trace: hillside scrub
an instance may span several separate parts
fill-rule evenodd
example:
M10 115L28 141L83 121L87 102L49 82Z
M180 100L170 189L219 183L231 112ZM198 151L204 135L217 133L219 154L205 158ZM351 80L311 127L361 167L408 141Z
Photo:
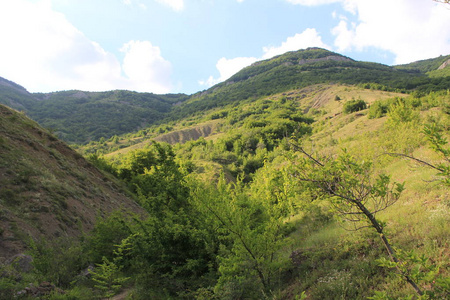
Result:
M281 94L227 106L207 115L223 122L222 132L214 136L171 146L164 143L147 143L145 147L106 157L100 151L90 156L92 163L123 181L147 213L146 218L118 213L99 219L93 230L79 239L64 243L60 240L37 243L32 248L35 271L25 277L33 282L48 280L65 290L65 295L54 291L47 299L100 299L128 288L133 299L295 299L302 295L311 299L365 299L369 297L404 299L415 297L416 290L407 283L413 280L426 298L443 299L449 292L448 285L450 204L448 200L448 189L441 184L447 180L448 152L448 91L388 100L386 112L371 119L364 115L342 114L342 101L331 101L318 108L326 113L304 114L307 110L297 98ZM0 279L0 287L14 293L24 288L24 281L16 284L9 275ZM442 170L420 167L405 155L426 161ZM90 265L95 266L92 278L77 276ZM55 273L48 257L53 255L60 269ZM392 246L389 254L385 251L386 241ZM71 245L64 250L52 244ZM299 152L293 145L302 145L303 153ZM376 229L348 230L368 226ZM392 156L387 153L398 153L406 156ZM98 149L106 152L103 142ZM193 118L185 121L205 121ZM389 255L398 257L391 262Z

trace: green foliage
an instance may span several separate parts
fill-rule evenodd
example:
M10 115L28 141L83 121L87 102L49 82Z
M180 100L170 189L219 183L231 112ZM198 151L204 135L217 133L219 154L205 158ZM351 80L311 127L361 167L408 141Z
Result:
M430 71L437 70L443 63L449 59L450 59L450 55L446 55L448 56L440 56L436 58L427 59L414 62L407 64L395 66L396 69L409 70L407 71L414 72L421 72L425 73Z
M373 227L381 234L384 227L375 219L374 215L390 206L397 201L404 188L404 184L394 183L391 184L389 176L384 174L373 176L373 162L365 161L360 162L344 150L345 151L334 159L327 159L321 162L299 148L302 153L306 154L308 160L302 160L298 167L298 180L317 197L324 197L329 198L336 211L343 219L349 221L357 227L361 225L356 222L363 222Z
M139 130L144 125L150 125L164 118L171 110L173 104L185 101L189 96L181 94L156 95L149 93L141 93L126 91L93 92L71 91L65 91L46 94L28 94L29 98L35 100L27 102L26 110L28 114L46 128L52 128L60 138L73 143L87 143L92 140L98 140L102 137L108 139L113 136Z
M434 167L440 172L437 175L441 177L442 181L445 185L450 186L450 148L446 148L448 142L446 138L441 134L440 129L436 124L425 125L424 132L428 139L432 149L443 156L444 162L438 164Z
M355 112L366 109L367 107L367 105L365 101L363 100L350 100L346 102L345 102L343 110L343 112L347 114Z
M432 263L429 258L424 255L417 255L413 250L409 251L405 251L401 249L395 249L399 261L394 261L383 258L378 259L377 263L382 267L390 269L395 269L398 271L393 273L395 276L407 276L417 283L424 287L424 294L419 297L421 299L440 299L446 296L450 291L448 284L450 277L443 277L439 273L439 267ZM384 299L376 297L386 297L386 295L382 293L377 293L372 299ZM410 296L412 300L413 295Z
M124 283L130 279L129 277L125 277L120 274L120 267L114 262L109 260L105 257L103 257L103 262L97 265L96 269L92 273L92 279L96 284L93 286L101 291L101 296L109 298L116 294L120 290Z
M13 279L3 275L0 279L0 299L12 299L15 297L16 291L17 282Z
M102 157L98 154L91 154L86 157L89 162L90 162L99 169L107 172L113 174L117 173L116 172L115 168L108 163L106 159Z
M49 281L61 287L69 287L73 279L87 263L88 258L81 244L76 239L60 238L50 242L44 240L38 241L33 241L31 238L29 246L30 248L29 253L33 258L33 265L37 278L41 281Z
M115 212L106 218L98 219L92 232L86 237L85 248L86 248L85 252L89 255L90 261L96 263L100 263L104 257L109 260L113 260L115 246L119 244L132 233L132 229L130 228L133 224L132 220L119 212Z
M218 257L219 267L219 278L215 290L219 297L231 298L261 299L274 285L278 275L277 270L282 269L285 263L275 256L276 252L285 245L283 215L278 209L271 206L271 201L254 198L249 199L246 189L242 183L230 184L226 183L223 176L216 187L210 186L200 186L195 192L195 198L200 201L198 207L202 209L203 214L209 218L216 228L228 236L226 240L233 243L221 245Z
M388 101L375 101L369 108L369 110L367 115L369 119L380 118L386 115L388 111L389 106L386 102Z
M403 101L398 101L390 106L389 108L388 117L388 122L394 126L395 126L401 123L405 123L409 122L418 121L419 117L418 112L417 112L409 105Z

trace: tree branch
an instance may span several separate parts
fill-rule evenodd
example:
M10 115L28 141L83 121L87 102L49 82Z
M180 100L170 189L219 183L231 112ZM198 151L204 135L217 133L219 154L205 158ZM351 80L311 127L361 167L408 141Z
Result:
M429 163L425 161L415 158L415 157L404 154L398 153L385 153L386 155L395 156L405 157L416 161L420 163L435 169L441 172L445 171L444 170Z

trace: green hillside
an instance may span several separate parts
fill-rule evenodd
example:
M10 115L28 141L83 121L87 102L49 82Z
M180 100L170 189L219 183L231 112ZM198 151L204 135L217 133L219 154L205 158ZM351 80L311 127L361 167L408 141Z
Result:
M44 126L53 130L60 138L73 143L85 143L92 140L96 140L139 130L157 122L164 118L174 105L184 101L188 96L181 94L156 95L149 93L141 93L126 91L92 92L70 91L47 94L34 94L37 100L32 110L26 111L30 116Z
M79 154L54 136L21 113L0 105L0 229L2 240L0 244L0 256L6 258L25 249L30 237L37 239L52 239L59 236L80 236L82 232L92 230L97 217L107 215L120 208L135 213L142 212L123 186L116 180L102 173L89 163Z
M32 108L35 103L35 99L26 89L19 85L15 83L4 78L0 77L0 104L3 104L18 110L27 111Z
M443 63L450 59L450 55L446 55L448 56L441 56L436 58L432 58L415 62L414 62L407 64L399 65L395 66L395 68L404 70L408 70L423 73L425 73L437 70Z
M89 92L77 91L66 91L50 93L30 93L24 88L5 79L0 78L0 103L24 112L33 119L46 128L51 130L59 137L70 143L86 143L92 140L96 140L139 130L155 123L165 118L172 109L174 105L178 105L187 99L187 95L179 94L156 95L151 93L139 93L128 91Z
M407 65L394 67L368 62L360 62L330 51L318 48L308 49L291 52L266 60L258 62L240 71L229 79L206 90L192 95L176 94L159 95L126 91L91 92L69 91L40 94L30 94L22 87L5 79L0 79L0 102L13 108L25 111L29 116L43 126L53 131L59 137L70 143L85 144L103 138L107 140L114 136L134 132L154 124L166 124L170 122L177 122L190 116L201 114L205 111L248 99L252 100L290 90L303 88L314 84L331 83L361 85L367 88L408 93L415 91L422 93L450 88L449 68L436 70L446 57L441 57Z
M432 299L443 299L448 293L450 206L448 202L448 132L450 95L447 90L420 96L409 96L399 93L365 89L357 86L321 84L246 101L207 112L202 116L188 118L178 129L180 135L189 127L207 126L212 118L216 125L214 132L205 133L203 138L173 145L150 143L151 136L140 136L141 142L103 156L89 155L91 161L124 181L150 215L149 221L142 222L114 217L101 222L86 245L95 249L87 260L96 261L101 268L113 268L128 296L140 299L299 299L365 299L370 296L379 299L406 299L417 294L405 278L415 283L419 291ZM347 197L361 197L371 195L361 202L372 212L381 229L376 229L371 221L343 200ZM102 290L91 286L87 282L65 288L69 294L86 299L102 294ZM106 227L126 225L127 230L121 231L122 244L113 246ZM380 236L386 236L401 264L392 263ZM115 145L112 141L88 146L106 152ZM118 293L120 289L110 289L110 293Z
M240 71L227 80L203 92L195 94L184 105L175 108L171 115L172 119L186 116L190 114L246 99L253 99L289 90L302 88L314 84L325 83L362 84L371 88L405 92L415 90L426 91L450 88L450 79L443 77L432 80L424 72L409 72L408 70L398 69L380 64L365 62L359 62L330 51L318 48L307 48L309 49L291 52L266 60L258 62Z
M450 145L450 98L448 77L431 78L422 71L399 70L378 64L359 62L322 49L313 48L290 53L251 65L220 85L191 96L153 96L170 104L157 123L120 135L74 146L87 160L21 114L5 108L0 125L0 180L7 184L1 195L1 235L8 240L19 229L26 233L30 225L47 232L40 218L52 216L60 222L48 225L64 233L74 229L86 216L69 208L82 203L87 216L93 216L94 210L108 206L81 236L74 234L33 235L24 251L33 257L33 271L25 272L10 262L0 266L0 298L31 297L24 287L48 287L48 281L55 286L41 296L45 299L104 299L116 296L121 299L446 299L450 293ZM55 94L53 100L42 94L41 101L55 104L49 111L59 111L65 121L64 107L72 100L73 110L89 95L91 110L102 108L101 103L121 102L128 95L143 106L146 98L137 93L106 92L101 94L70 91ZM136 217L120 206L131 198L113 198L116 193L128 194L137 201Z

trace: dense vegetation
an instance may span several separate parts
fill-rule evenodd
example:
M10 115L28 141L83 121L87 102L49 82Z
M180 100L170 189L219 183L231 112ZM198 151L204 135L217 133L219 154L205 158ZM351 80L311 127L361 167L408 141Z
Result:
M164 124L180 121L213 108L219 108L246 100L253 100L269 95L322 83L359 84L371 89L376 89L406 93L413 91L424 94L434 91L450 88L449 68L436 70L447 57L440 57L407 65L394 67L368 62L359 62L330 51L318 48L307 49L291 52L266 60L258 62L242 70L227 80L207 90L190 96L182 94L157 95L149 93L138 93L126 91L93 92L69 91L41 94L30 94L23 88L4 79L0 81L0 103L22 110L43 126L52 130L57 136L70 143L85 144L103 138L107 140L115 136L137 131L154 124Z
M33 258L33 271L20 273L11 265L2 267L0 279L0 298L27 297L18 293L31 283L37 286L46 280L59 287L44 297L51 299L103 299L122 292L132 299L443 299L450 294L449 252L450 220L448 192L450 177L450 150L448 145L450 117L449 77L432 79L420 72L398 70L377 64L359 63L320 48L291 53L257 64L238 73L228 81L167 111L163 103L172 104L177 98L160 98L161 112L167 113L164 122L122 136L114 135L76 147L107 176L114 176L123 183L146 213L138 215L120 212L99 218L93 230L80 237L29 241L29 253ZM198 126L215 123L215 131L198 139L172 145L155 141L163 134ZM129 94L136 102L147 101L138 94ZM73 101L84 101L67 91ZM117 92L110 92L108 104ZM60 110L55 99L54 111Z
M173 106L179 104L187 99L187 95L179 94L156 95L149 93L140 93L128 91L90 92L74 91L67 91L44 94L31 94L19 86L11 84L12 85L0 88L0 102L16 109L25 111L29 116L45 127L53 131L59 137L71 143L84 143L136 131L156 123L164 118L171 111Z
M196 94L184 105L176 108L171 115L171 119L189 116L190 114L246 99L254 99L264 96L274 94L293 89L298 89L315 84L324 83L359 84L366 84L368 88L373 88L405 92L414 89L426 93L433 90L447 89L450 85L450 77L440 77L432 79L419 71L412 71L401 68L397 69L380 64L354 61L339 54L318 48L311 48L304 50L290 52L274 58L256 63L240 71L227 80L202 93Z
M30 245L35 270L18 283L4 276L0 281L4 295L19 290L24 282L50 281L65 290L65 294L54 292L49 299L88 299L110 297L125 287L132 287L129 296L135 299L260 299L271 298L282 299L308 296L312 299L365 298L382 299L407 297L418 293L407 282L411 280L422 294L439 300L448 293L448 218L449 204L445 197L449 175L448 153L449 95L446 90L421 96L396 97L372 102L369 109L362 107L330 119L326 116L340 113L329 106L330 112L312 110L306 115L299 99L279 95L229 106L209 114L207 118L222 119L222 134L213 139L202 139L172 146L158 142L108 158L96 153L89 155L93 163L125 182L149 215L145 218L117 213L98 221L92 232L77 240L33 241ZM337 141L329 138L328 129L336 135L362 122L373 122L384 121L376 127ZM341 201L359 193L365 194L361 187L367 190L368 198L358 198L376 219L372 220L358 214L353 205ZM380 229L387 236L395 252L396 261L392 261L377 233ZM417 162L414 158L423 159L438 169L429 167L413 170L407 178L401 173ZM90 278L77 275L90 264L96 266ZM327 105L337 105L344 101L351 107L364 100L333 100ZM431 195L442 200L422 206ZM411 223L410 214L426 223ZM434 173L438 182L426 183ZM347 232L341 228L362 228L357 231ZM412 228L414 237L404 229ZM378 106L387 108L379 113ZM337 109L343 111L345 103Z

